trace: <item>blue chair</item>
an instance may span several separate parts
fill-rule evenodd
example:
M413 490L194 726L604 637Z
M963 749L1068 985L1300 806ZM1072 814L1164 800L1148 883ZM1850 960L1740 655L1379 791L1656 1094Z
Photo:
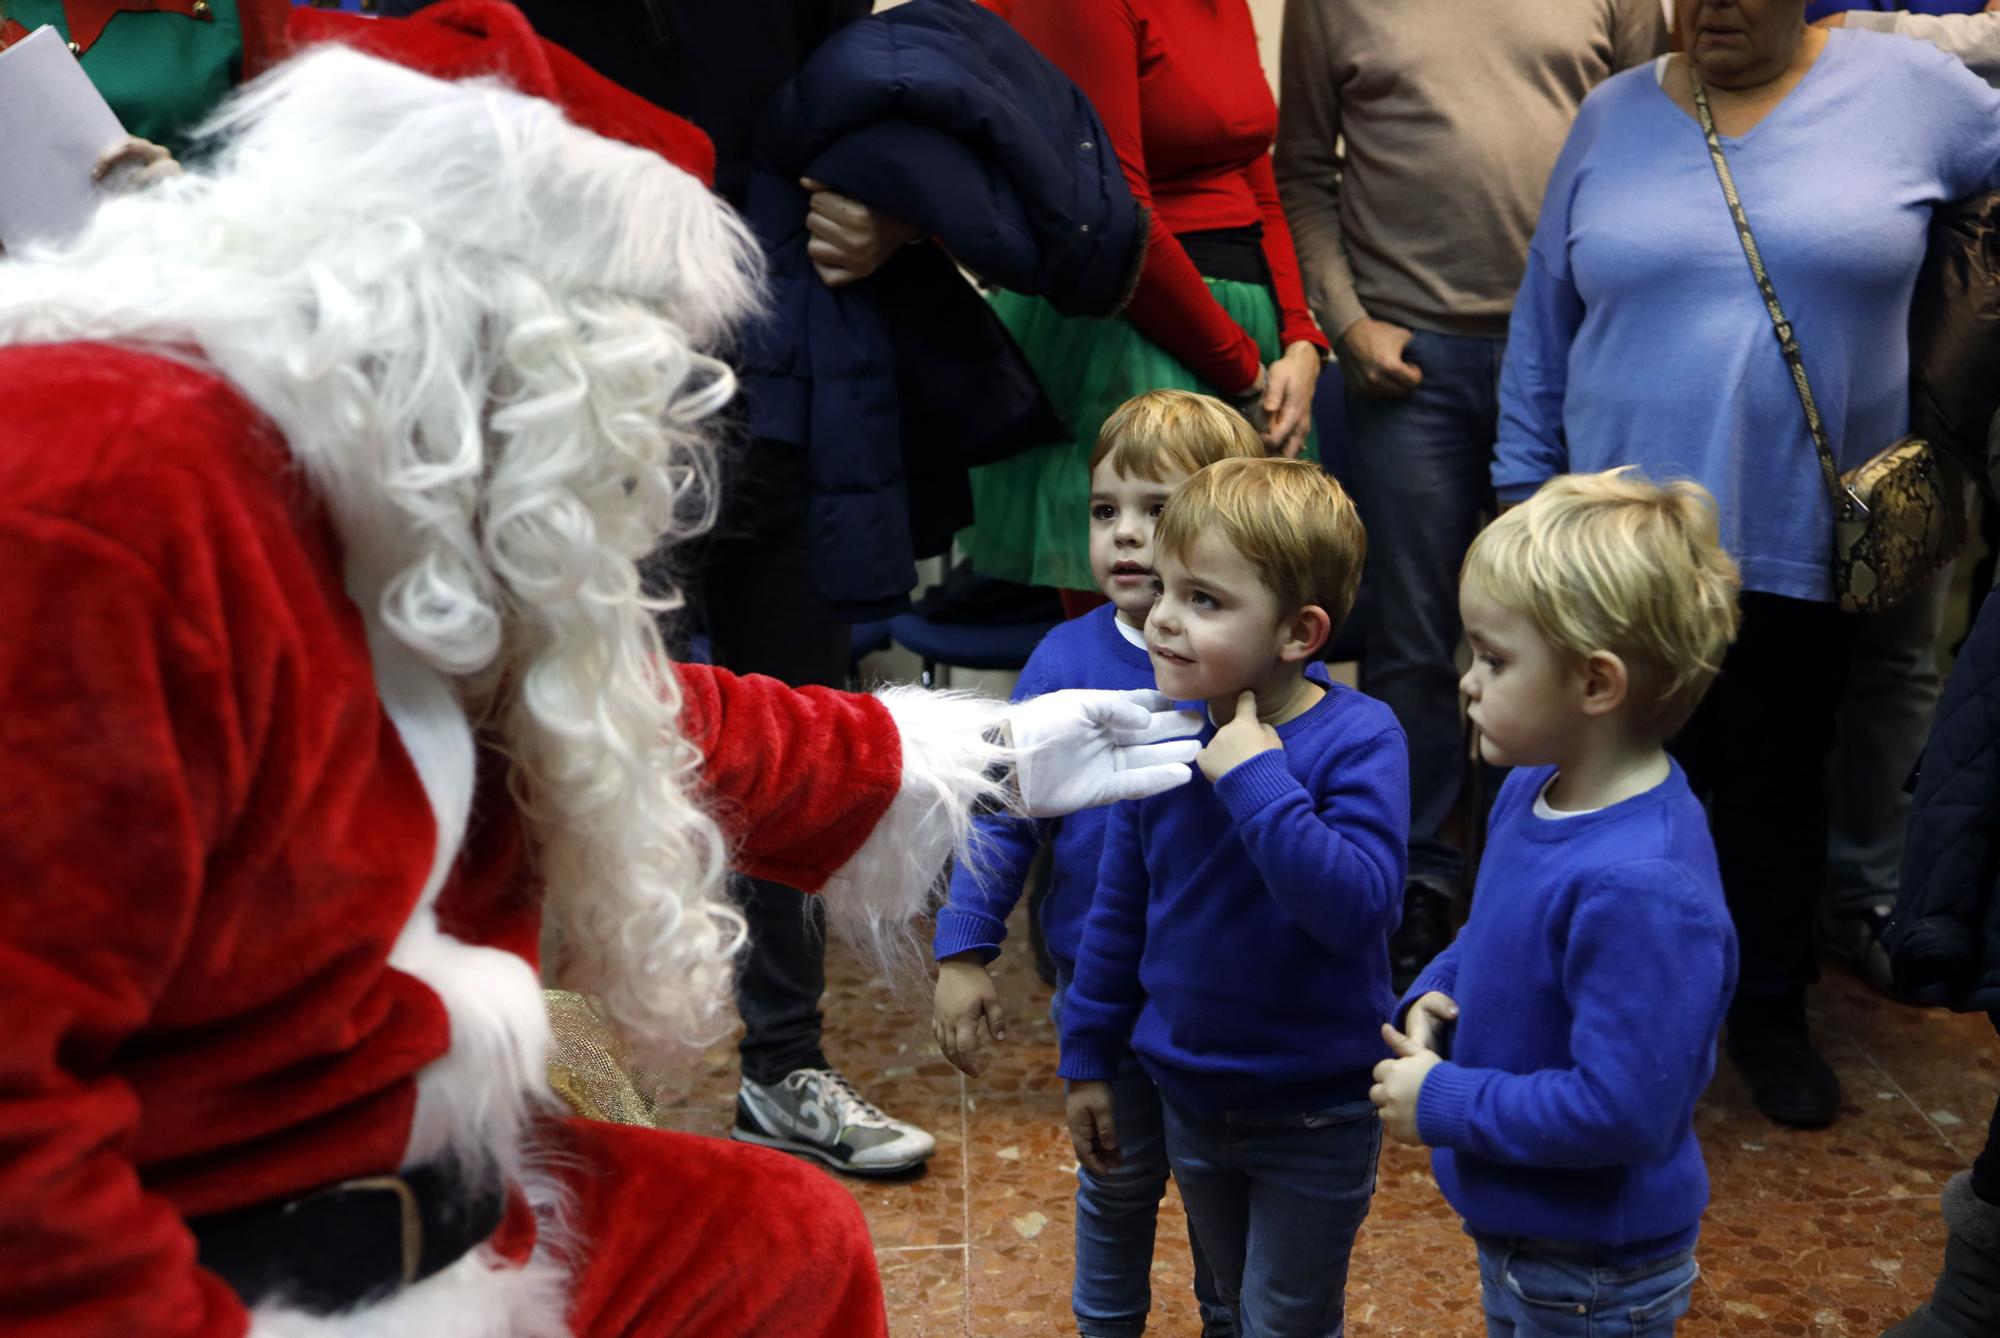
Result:
M987 625L934 622L914 612L891 617L886 625L893 640L916 654L922 662L921 683L925 688L949 686L949 671L952 666L974 669L1019 671L1042 638L1057 624L1050 622Z
M856 664L868 655L887 649L892 641L888 622L880 620L853 624L851 630L850 660Z

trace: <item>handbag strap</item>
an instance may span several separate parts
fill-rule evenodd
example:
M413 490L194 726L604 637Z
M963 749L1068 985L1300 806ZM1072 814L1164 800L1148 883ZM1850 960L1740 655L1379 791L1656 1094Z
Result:
M1714 169L1733 219L1737 235L1763 299L1801 405L1836 517L1851 519L1865 517L1869 508L1842 482L1805 369L1793 327L1782 308L1755 241L1715 125L1706 92L1690 61L1688 76L1699 119Z

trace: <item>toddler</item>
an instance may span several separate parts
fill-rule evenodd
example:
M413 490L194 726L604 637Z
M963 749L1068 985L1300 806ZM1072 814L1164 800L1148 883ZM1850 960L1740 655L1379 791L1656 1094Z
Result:
M1054 629L1037 647L1022 671L1015 699L1066 688L1152 688L1155 680L1141 630L1154 599L1153 531L1166 497L1188 476L1219 459L1263 456L1262 443L1246 421L1217 399L1180 390L1157 390L1130 399L1106 419L1090 460L1089 553L1093 577L1111 603ZM969 1076L983 1068L983 1039L1004 1039L1004 1014L988 970L1040 847L1050 848L1049 888L1039 907L1042 934L1058 970L1053 1012L1059 1026L1082 925L1094 891L1108 809L1098 808L1050 821L998 818L983 820L978 868L957 868L936 924L935 954L939 962L933 1032L945 1057ZM1125 1124L1126 1156L1117 1168L1078 1170L1073 1307L1081 1334L1093 1336L1140 1333L1150 1307L1150 1276L1157 1210L1168 1174L1153 1084L1127 1052L1114 1064ZM1231 1333L1228 1314L1219 1307L1197 1248L1194 1283L1210 1335Z
M1691 481L1657 486L1630 472L1558 477L1477 537L1462 568L1461 612L1474 659L1461 684L1486 762L1513 768L1496 799L1468 925L1406 992L1403 1029L1383 1028L1397 1057L1381 1064L1372 1093L1392 1137L1429 1146L1438 1183L1476 1241L1489 1334L1512 1338L1590 1332L1666 1336L1687 1309L1697 1273L1693 1249L1709 1189L1692 1113L1715 1068L1716 1037L1736 980L1736 944L1704 813L1663 744L1693 713L1737 628L1737 569L1720 547L1712 498Z
M1168 1159L1217 1290L1245 1335L1339 1335L1349 1254L1372 1195L1381 1126L1367 1097L1371 1071L1383 1052L1379 1021L1391 1003L1387 942L1402 908L1409 808L1406 740L1388 707L1329 679L1318 657L1353 603L1365 549L1365 534L1347 494L1313 463L1230 459L1195 474L1169 498L1153 537L1157 590L1145 633L1159 689L1175 699L1206 701L1210 714L1196 780L1173 795L1116 805L1107 822L1103 859L1061 1025L1061 1075L1069 1080L1069 1127L1081 1163L1100 1175L1126 1154L1128 1111L1117 1073L1128 1044L1158 1088Z

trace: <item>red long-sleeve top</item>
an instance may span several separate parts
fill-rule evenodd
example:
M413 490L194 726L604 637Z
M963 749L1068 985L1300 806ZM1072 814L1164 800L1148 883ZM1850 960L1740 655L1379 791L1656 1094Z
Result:
M1141 332L1224 391L1239 392L1255 382L1262 359L1254 341L1219 305L1174 234L1259 224L1279 309L1282 341L1328 346L1309 313L1291 236L1277 194L1269 153L1277 130L1277 109L1258 59L1256 39L1246 0L986 0L1082 89L1097 109L1135 198L1151 208L1148 253L1127 314Z

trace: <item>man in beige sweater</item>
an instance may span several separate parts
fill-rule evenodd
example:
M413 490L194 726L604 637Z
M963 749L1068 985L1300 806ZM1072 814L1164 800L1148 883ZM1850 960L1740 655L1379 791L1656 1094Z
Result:
M1411 839L1404 921L1391 950L1399 990L1447 941L1464 860L1444 830L1460 794L1463 760L1455 658L1461 635L1457 599L1458 566L1492 498L1488 471L1497 430L1497 385L1509 314L1548 176L1583 97L1610 74L1665 52L1668 33L1661 0L1395 0L1287 0L1275 173L1315 314L1334 342L1346 383L1348 444L1338 466L1370 532L1362 687L1390 705L1407 731L1411 752Z

